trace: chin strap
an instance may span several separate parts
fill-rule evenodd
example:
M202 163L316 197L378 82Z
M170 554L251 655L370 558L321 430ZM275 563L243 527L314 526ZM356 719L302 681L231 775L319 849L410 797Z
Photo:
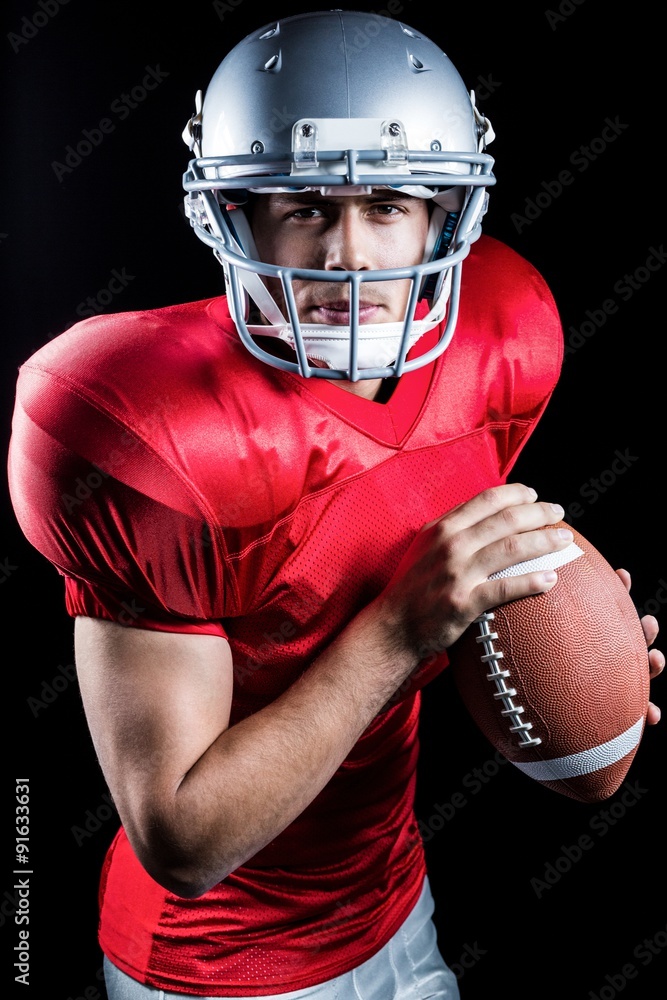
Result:
M360 324L357 342L357 367L359 371L388 367L396 361L402 343L403 323ZM320 362L330 369L347 369L350 365L350 328L346 326L330 326L305 324L300 326L300 334L306 357L311 361ZM290 323L283 326L253 325L247 328L252 338L260 336L277 338L285 342L298 354L296 340ZM408 350L412 348L422 336L437 324L433 321L412 321L408 342Z

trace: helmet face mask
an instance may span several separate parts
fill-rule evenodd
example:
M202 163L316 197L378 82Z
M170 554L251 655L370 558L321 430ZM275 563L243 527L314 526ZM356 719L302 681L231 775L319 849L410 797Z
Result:
M415 30L389 18L346 11L328 11L290 17L259 29L238 44L221 63L182 136L195 155L185 172L186 212L198 237L213 250L224 269L231 315L248 350L269 364L310 377L352 380L396 376L426 364L445 350L456 326L461 264L481 232L480 223L487 206L487 188L495 182L485 145L494 137L489 122L480 116L455 67L439 48ZM431 200L431 222L421 262L382 270L326 270L270 264L259 260L244 206L251 195L314 191L331 199L367 194L380 187ZM349 326L300 323L294 296L294 282L343 282L350 305ZM376 324L360 323L358 306L364 282L400 281L411 284L403 321ZM419 357L406 360L411 346L446 317L437 346ZM295 351L292 362L260 348L256 337L278 337ZM282 286L281 310L266 286L278 280ZM249 324L251 301L264 319L260 325ZM427 316L414 319L421 300L428 300Z

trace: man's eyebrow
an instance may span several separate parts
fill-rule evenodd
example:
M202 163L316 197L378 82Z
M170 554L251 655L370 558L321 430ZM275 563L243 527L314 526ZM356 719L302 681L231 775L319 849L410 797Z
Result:
M291 193L283 192L277 193L272 196L278 204L308 204L319 203L326 204L335 198L343 198L347 196L331 194L323 195L318 191L301 191ZM360 197L370 202L384 202L392 200L400 201L414 200L414 196L394 189L373 190L370 194L361 195Z
M388 200L417 200L415 197L399 190L393 189L383 189L374 191L370 195L366 196L371 200L387 201Z

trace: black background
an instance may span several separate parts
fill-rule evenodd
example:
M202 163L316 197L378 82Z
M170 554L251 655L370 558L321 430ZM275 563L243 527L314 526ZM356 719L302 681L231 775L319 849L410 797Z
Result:
M515 472L547 499L561 501L575 526L615 564L632 571L634 603L661 616L667 593L664 535L664 316L660 309L665 278L658 252L665 237L662 170L664 76L657 8L643 0L613 10L601 0L562 0L561 5L492 3L436 4L431 0L396 0L390 5L342 5L393 15L431 36L449 54L494 124L497 183L484 228L528 257L544 274L558 301L569 348L559 389ZM36 348L75 321L90 297L98 311L153 307L221 292L223 275L210 253L195 239L182 215L181 177L188 157L180 136L195 99L228 49L269 17L318 8L290 1L271 11L252 1L165 3L6 2L3 53L3 202L0 219L3 289L3 429L8 443L17 368ZM501 766L461 710L445 673L425 691L418 812L424 826L441 949L459 975L463 1000L519 995L574 1000L652 1000L663 993L667 968L663 783L664 725L648 729L624 788L603 806L584 806L542 789L508 765ZM57 573L23 540L3 487L2 598L5 674L10 681L4 728L3 831L0 864L0 982L5 995L68 1000L104 998L96 933L98 872L116 823L90 743L72 671L72 634ZM31 779L30 986L15 983L13 779ZM115 127L70 171L54 166L106 117ZM149 67L161 69L163 81L121 119L115 102L140 84ZM114 271L130 277L110 302L106 292ZM653 700L664 701L664 680L653 685ZM557 187L564 170L572 183Z

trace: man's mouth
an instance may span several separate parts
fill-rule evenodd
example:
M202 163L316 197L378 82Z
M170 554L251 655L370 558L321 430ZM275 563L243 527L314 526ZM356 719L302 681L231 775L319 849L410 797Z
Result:
M316 304L308 308L313 322L325 325L350 325L350 307L348 301L336 301ZM359 324L371 323L378 320L383 307L378 303L363 301L359 303Z

